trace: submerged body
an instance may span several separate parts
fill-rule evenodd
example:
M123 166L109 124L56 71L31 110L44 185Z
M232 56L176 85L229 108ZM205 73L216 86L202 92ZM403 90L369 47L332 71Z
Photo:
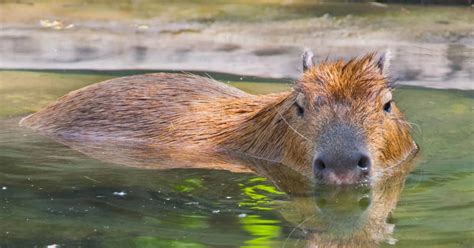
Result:
M290 91L260 96L252 95L210 79L192 75L159 73L118 78L92 85L65 95L42 110L22 120L21 124L59 139L119 139L143 142L147 145L171 149L192 151L236 153L283 163L301 171L312 171L320 182L343 184L360 182L389 166L404 160L416 147L410 136L408 126L392 102L390 88L379 62L375 61L372 55L345 63L341 61L314 66L305 53L304 63L305 73ZM388 112L386 104L391 104Z

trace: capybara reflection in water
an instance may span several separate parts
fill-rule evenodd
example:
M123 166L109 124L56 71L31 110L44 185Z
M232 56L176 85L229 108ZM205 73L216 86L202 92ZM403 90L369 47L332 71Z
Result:
M59 139L116 139L140 141L147 145L177 150L243 154L262 159L280 162L300 171L311 171L318 182L332 184L350 184L366 182L384 173L387 168L404 160L416 147L409 133L409 126L392 100L391 85L386 75L387 60L385 55L379 56L372 54L346 62L341 60L314 65L312 52L305 52L303 56L303 75L289 91L259 96L249 94L211 79L187 74L156 73L114 79L95 84L69 93L38 112L23 119L20 124Z

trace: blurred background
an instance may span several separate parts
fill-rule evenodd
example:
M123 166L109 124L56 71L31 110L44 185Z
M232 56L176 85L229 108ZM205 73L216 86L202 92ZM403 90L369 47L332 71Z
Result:
M473 89L472 81L474 70L474 14L471 0L422 0L376 1L258 0L211 1L201 0L158 1L144 0L75 0L63 1L41 0L1 0L0 7L0 69L57 70L175 70L220 72L248 76L295 79L301 73L300 58L304 48L313 49L318 60L336 57L353 57L369 51L391 50L393 54L393 70L400 84L416 85L439 88Z

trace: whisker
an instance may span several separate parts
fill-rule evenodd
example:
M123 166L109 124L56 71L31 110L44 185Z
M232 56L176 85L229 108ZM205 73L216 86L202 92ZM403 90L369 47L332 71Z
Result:
M404 159L397 163L393 165L383 169L383 170L377 172L375 175L371 176L370 180L371 179L376 179L381 176L388 175L389 175L390 172L392 172L391 170L403 164L406 159L410 157L413 151L412 151L406 155Z
M313 144L313 141L312 141L300 133L293 127L292 127L279 111L276 110L277 113L285 123L286 124L287 124L289 128L301 137L303 138L312 144Z
M421 134L423 133L420 125L416 123L412 122L410 122L401 118L392 118L392 120L408 124L410 127L411 128L416 127L416 130Z
M311 219L312 218L316 216L316 214L314 214L305 219L292 229L292 230L288 235L282 247L284 248L286 245L292 234L305 223Z
M406 123L410 125L410 127L414 126L416 127L418 132L421 134L422 134L422 130L420 125L416 123L407 121L405 121Z

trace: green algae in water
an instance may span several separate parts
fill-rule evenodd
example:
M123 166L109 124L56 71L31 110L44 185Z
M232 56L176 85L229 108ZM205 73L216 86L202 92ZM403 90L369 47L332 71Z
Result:
M17 127L17 123L20 118L43 107L49 102L68 92L92 83L115 77L118 73L95 73L0 71L0 246L14 247L58 245L97 247L217 247L222 246L259 247L304 246L304 235L295 230L295 226L302 223L293 207L294 201L267 179L257 175L195 169L185 170L144 170L114 165L91 158L60 144ZM409 176L390 221L396 225L393 234L396 247L468 247L472 245L474 212L473 139L474 121L474 95L473 91L438 90L409 87L400 87L395 92L395 100L413 124L414 135L421 148L420 162ZM286 83L229 82L236 86L256 94L285 90L290 86ZM310 204L305 211L318 211ZM357 225L357 218L345 225ZM291 208L282 211L281 204ZM356 209L353 214L364 212Z

